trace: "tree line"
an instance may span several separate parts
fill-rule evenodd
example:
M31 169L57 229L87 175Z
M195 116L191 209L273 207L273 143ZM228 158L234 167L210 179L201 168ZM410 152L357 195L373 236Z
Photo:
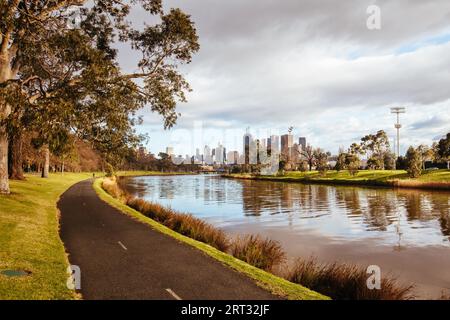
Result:
M190 16L176 8L164 11L162 0L136 0L125 2L117 0L53 0L37 1L15 0L0 0L0 110L0 193L9 193L9 177L23 179L24 145L32 146L43 158L42 175L47 178L51 154L63 158L69 155L77 140L87 144L100 155L103 162L110 165L120 162L146 138L136 134L134 126L143 120L136 115L138 110L145 107L162 116L165 128L173 127L179 115L176 110L177 103L186 101L185 93L191 88L178 69L180 64L189 63L199 48L197 32ZM135 72L127 73L120 68L116 46L117 41L138 53L135 63ZM132 9L144 10L147 15L145 28L136 27L127 19ZM74 11L77 15L74 24ZM147 21L155 21L152 25Z
M337 156L332 157L330 153L318 148L308 145L303 149L295 150L298 154L295 169L301 171L311 171L314 169L324 175L328 170L333 169L337 171L348 170L351 175L355 175L364 167L371 170L390 170L399 169L406 170L411 177L416 178L420 176L425 167L425 163L428 161L437 165L442 164L446 164L447 169L450 169L450 132L438 142L434 142L431 146L423 145L416 147L410 146L406 155L397 157L392 151L386 131L380 130L373 134L369 134L361 138L360 142L351 144L347 150L341 148ZM289 161L286 156L281 155L279 167L280 171L284 171ZM333 159L336 163L333 167L329 164ZM363 167L363 156L366 160L366 165Z

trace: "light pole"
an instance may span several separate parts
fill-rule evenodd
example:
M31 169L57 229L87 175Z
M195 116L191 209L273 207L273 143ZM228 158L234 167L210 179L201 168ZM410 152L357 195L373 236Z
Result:
M400 155L400 130L402 127L402 125L400 123L400 117L399 119L400 114L402 114L406 113L406 108L404 107L394 107L392 108L391 109L391 113L397 115L397 122L395 125L395 127L397 131L397 152L396 157L398 158Z

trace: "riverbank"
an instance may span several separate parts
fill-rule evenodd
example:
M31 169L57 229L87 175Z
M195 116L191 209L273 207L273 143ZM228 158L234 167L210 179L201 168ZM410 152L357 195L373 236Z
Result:
M229 229L219 222L224 220L235 221L236 205L240 202L234 197L244 192L247 200L259 198L254 192L256 185L263 184L263 182L249 184L238 181L227 181L218 177L198 176L155 179L138 178L136 183L140 186L138 192L133 186L133 179L120 182L120 187L108 180L103 184L103 188L112 194L121 199L120 203L133 208L142 215L160 223L175 231L217 248L225 254L242 260L251 265L261 268L290 281L301 285L305 285L311 289L336 299L388 299L409 299L409 288L388 279L384 279L386 285L379 291L373 291L367 290L365 279L366 271L366 262L358 265L348 265L343 261L331 261L329 265L321 263L317 263L310 253L299 255L295 252L288 256L281 243L256 228L250 231L228 233ZM219 209L213 205L205 211L212 211L215 215L221 217L215 222L213 218L205 227L204 217L211 217L199 206L192 206L193 203L202 203L205 199L210 204L214 204L216 195L221 204ZM253 216L252 205L243 205L247 217ZM267 268L266 261L275 261L276 268ZM268 218L261 215L261 211L257 209L254 216L259 216L263 221ZM272 193L268 189L264 189L264 199ZM182 190L186 191L179 201L175 200ZM228 202L233 203L227 211L224 199ZM290 260L280 262L277 257L284 257ZM225 230L228 241L224 241L223 233ZM297 257L301 257L297 264L292 264ZM239 185L245 185L249 188L240 189ZM165 200L167 195L171 200L168 204ZM257 207L261 209L262 203L258 202ZM290 186L287 184L275 184L279 186ZM276 210L270 213L276 212L280 209L277 204ZM303 249L307 250L309 245L305 245ZM272 189L274 195L279 193ZM209 189L213 185L214 191Z
M73 184L91 177L92 173L65 173L64 175L51 173L49 179L43 179L36 175L26 175L26 181L10 181L11 195L0 195L0 271L11 270L25 271L28 275L11 277L0 273L0 300L5 299L77 299L76 295L66 287L68 261L63 244L59 236L59 219L56 204L61 194Z
M164 176L183 175L193 175L198 173L190 172L168 172L148 171L118 171L114 174L119 177L126 177L147 176Z
M418 179L410 179L405 171L401 170L362 170L353 176L347 171L329 171L323 176L318 171L306 172L288 172L281 176L258 176L247 174L230 174L222 175L222 177L236 179L273 181L312 184L340 185L397 188L425 189L430 190L450 190L450 170L445 170L425 171Z

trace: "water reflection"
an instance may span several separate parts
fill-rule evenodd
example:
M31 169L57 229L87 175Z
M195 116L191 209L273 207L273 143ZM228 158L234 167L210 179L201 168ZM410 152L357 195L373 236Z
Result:
M127 179L126 183L128 190L140 197L159 202L185 212L190 212L219 226L231 227L237 225L258 223L260 227L276 227L292 233L312 232L340 241L367 239L377 240L377 244L399 246L403 245L416 246L439 245L448 246L450 238L450 194L446 192L429 192L414 190L400 190L309 185L242 180L229 180L214 176L167 176L165 177L140 177Z

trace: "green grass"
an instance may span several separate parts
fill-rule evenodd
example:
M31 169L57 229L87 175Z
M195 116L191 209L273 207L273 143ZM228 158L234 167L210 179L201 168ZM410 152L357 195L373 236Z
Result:
M101 187L102 179L97 179L94 183L94 188L101 199L112 206L135 219L151 227L156 230L194 247L202 251L206 254L237 271L246 275L255 281L258 285L275 294L293 300L318 300L329 299L328 297L308 289L300 285L292 283L286 280L252 266L230 255L220 251L207 244L192 239L182 235L145 216L137 211L127 206L119 200L112 197Z
M0 270L24 270L31 271L30 275L23 277L9 277L0 274L0 300L5 299L74 299L78 297L66 287L68 261L63 244L58 233L59 226L58 215L56 204L61 194L76 182L92 177L92 173L83 173L79 174L65 173L64 175L52 173L48 179L43 179L35 175L26 175L26 181L11 181L11 195L0 195Z
M339 172L332 170L323 175L316 171L306 172L287 172L282 176L252 176L248 174L234 174L226 175L226 177L237 178L292 182L305 182L331 184L368 185L379 186L393 186L393 181L398 181L401 183L397 186L407 187L428 188L450 188L450 170L446 170L424 171L422 175L416 179L410 179L406 171L400 170L361 170L354 177L347 171L341 171Z

